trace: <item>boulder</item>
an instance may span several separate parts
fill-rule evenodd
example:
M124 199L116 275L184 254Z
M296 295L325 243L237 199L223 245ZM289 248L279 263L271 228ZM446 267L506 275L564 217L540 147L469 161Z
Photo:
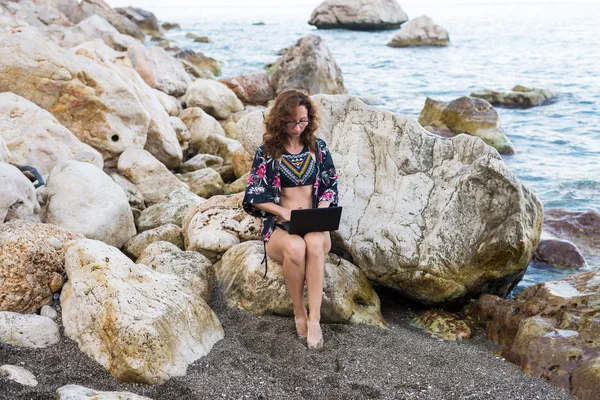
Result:
M182 231L179 226L172 224L168 224L153 229L147 230L131 238L124 246L124 250L126 254L130 255L134 258L138 258L142 253L150 244L161 241L165 241L173 244L180 249L184 249L184 244Z
M108 168L116 165L117 158L126 148L141 148L145 145L150 118L135 92L120 79L116 79L113 71L86 57L78 56L45 39L36 29L24 27L18 30L7 30L0 34L0 92L12 92L33 102L42 108L48 110L60 123L72 132L83 142L93 147L101 153Z
M426 46L447 46L449 43L449 36L447 31L440 26L436 25L430 17L426 16L420 16L402 25L401 29L396 33L392 40L388 45L392 47Z
M464 133L481 138L487 144L495 148L501 154L511 155L515 152L513 145L503 132L501 126L498 114L494 108L485 100L463 96L463 97L449 102L437 101L427 98L424 107L419 116L419 123L429 131L435 133L440 129L451 132L455 135Z
M181 29L180 24L177 23L163 22L161 26L165 30Z
M249 172L251 168L254 156L250 154L245 150L243 146L239 146L232 154L232 163L235 176L239 178Z
M18 168L4 162L0 162L0 223L15 220L40 221L40 206L37 199L34 186Z
M177 174L176 177L187 184L188 184L189 190L199 196L207 199L213 196L223 194L224 190L224 183L219 173L211 168L206 168L195 171L182 174Z
M146 207L143 196L141 192L133 183L123 176L115 172L111 172L109 176L110 176L117 185L119 185L126 195L129 205L133 212L137 211L138 215L141 211L145 209Z
M294 88L304 90L310 95L319 93L332 94L341 94L346 93L343 80L342 72L322 39L318 36L310 34L297 41L295 45L290 47L286 53L276 61L272 69L271 83L277 94L289 88Z
M30 348L45 348L57 344L60 340L59 327L52 319L34 314L23 314L6 311L0 311L0 342L10 344L16 346Z
M64 267L65 245L70 240L82 238L81 234L70 232L53 225L24 221L12 221L0 225L0 311L11 311L25 314L35 312L45 305L51 302L53 293L60 290L64 282Z
M65 163L58 164L52 171L43 194L43 206L42 210L43 222L50 223L66 229L81 233L88 238L99 240L116 247L120 247L136 234L135 224L129 205L127 197L121 188L106 174L100 169L90 164L76 161L70 161Z
M169 273L158 272L143 264L135 264L115 248L94 240L85 239L71 242L67 247L65 268L69 279L60 297L65 334L79 345L80 350L99 363L118 380L151 384L161 383L173 377L185 375L188 365L207 354L216 342L224 337L223 329L217 317L198 292L185 278Z
M523 86L517 85L511 91L505 92L500 92L487 89L471 93L469 96L484 99L494 106L513 108L529 108L544 105L557 96L551 90L540 88L528 88Z
M128 35L140 40L144 40L144 34L137 26L137 25L124 16L121 15L110 7L104 0L82 0L79 4L86 17L89 17L96 14L104 18L120 32L120 33Z
M183 251L172 243L159 241L151 244L144 250L136 262L138 264L144 264L158 272L177 276L183 278L188 284L192 288L208 303L212 296L214 281L214 269L211 262L207 258L195 251Z
M214 168L219 167L223 165L223 159L217 156L206 154L198 154L192 158L181 165L179 169L180 172L185 173L191 172L206 168Z
M422 329L433 337L449 341L453 341L467 339L471 338L471 327L468 321L453 313L441 310L426 310L413 318L411 322L417 327Z
M190 147L191 143L191 135L186 125L180 118L172 116L169 119L171 126L175 132L178 142L183 154L186 154Z
M155 158L146 150L137 150L133 149L123 153L119 159L118 164L119 171L135 185L141 192L147 205L151 205L165 200L170 192L179 188L188 189L187 185L179 180L159 161Z
M75 47L85 42L100 39L108 46L117 51L126 51L129 46L135 43L139 43L139 41L131 36L119 33L110 23L100 16L96 15L92 15L78 23L75 27L65 31L64 35L59 42L62 47L71 48Z
M234 153L241 145L239 141L228 138L226 136L219 134L210 134L206 137L205 141L200 143L198 147L198 152L202 153L206 153L220 157L227 164L231 163Z
M445 305L458 304L486 292L506 295L521 278L538 243L542 225L542 203L509 169L495 150L479 139L468 135L458 135L450 140L428 133L414 120L366 105L355 97L318 95L312 97L320 110L321 120L317 135L328 143L339 177L339 204L344 207L344 216L334 239L351 254L354 263L372 280L384 286L390 287L419 302L431 305ZM252 155L262 140L266 110L249 114L238 121L238 136L246 150Z
M239 178L233 182L229 184L225 184L224 190L224 194L227 195L234 194L242 192L244 192L247 185L247 184L249 173L246 173Z
M181 113L182 109L181 103L176 98L156 89L151 89L157 99L162 106L168 114L169 116L173 116L177 117Z
M235 93L222 83L208 79L197 79L188 87L185 96L185 100L188 107L199 107L212 116L217 119L226 119L233 113L240 111L244 109L242 102L236 97Z
M493 341L502 346L500 355L519 366L526 374L543 379L552 384L560 387L581 399L596 399L599 380L600 354L600 322L597 317L600 310L600 271L595 270L572 275L561 280L537 284L528 288L516 296L514 300L503 299L489 295L482 296L476 303L468 308L467 312L475 322L484 326L487 334Z
M115 8L115 11L124 16L131 21L136 24L143 33L147 35L157 34L162 32L162 30L155 15L151 12L140 8L132 7L125 7L123 8Z
M205 202L206 200L198 196L186 189L178 189L168 194L164 202L158 203L149 207L142 212L136 222L139 232L141 232L171 223L181 227L184 219L191 210Z
M215 118L208 114L201 107L190 107L182 111L179 115L179 117L186 125L191 137L191 148L197 153L201 147L203 147L209 135L214 134L224 136L224 130Z
M308 23L320 29L339 29L362 30L376 30L395 29L409 19L396 0L324 0L312 13Z
M269 258L267 276L263 277L265 272L263 244L259 241L249 241L230 248L223 256L220 262L215 265L215 269L218 288L225 301L229 306L243 309L257 315L271 314L293 316L292 304L280 264ZM367 324L383 327L388 327L380 312L380 302L376 293L369 284L363 273L355 266L337 256L327 255L325 259L325 271L321 317L322 322L339 323Z
M33 374L25 368L17 366L4 364L4 365L0 366L0 376L3 376L18 383L22 385L27 386L35 387L38 383Z
M587 262L591 266L600 266L600 214L597 210L579 211L570 211L559 209L550 209L545 212L543 231L544 236L548 236L570 241L575 244Z
M239 99L245 104L264 105L274 98L275 93L271 85L269 76L265 73L259 72L226 79L218 80L234 92Z
M98 151L83 143L66 128L60 124L52 114L26 99L12 93L0 93L0 135L4 140L10 152L10 163L19 166L34 166L42 176L46 177L55 165L61 162L73 160L88 162L101 169L103 165L103 159Z
M60 28L72 26L72 22L57 8L53 1L28 1L22 0L17 2L7 1L2 2L3 10L6 10L16 18L42 31L46 31L51 27L55 27Z
M174 169L181 163L183 156L181 147L178 140L177 135L171 124L170 118L153 91L140 77L125 54L117 52L98 42L88 42L76 48L77 54L83 55L112 70L135 92L143 106L150 116L150 120L144 149L148 151L168 168Z
M68 18L72 23L77 24L85 19L85 14L81 8L77 0L54 0L54 3L60 12Z
M0 163L9 163L12 156L9 150L3 137L0 134Z
M163 48L156 46L145 47L141 44L134 44L128 48L128 55L134 68L149 86L176 97L183 95L192 81L180 62L167 53Z
M186 250L198 251L214 262L226 251L233 246L243 241L260 239L261 224L260 220L245 213L241 206L243 193L231 196L215 196L198 206L188 213L183 222L184 241Z
M533 255L533 260L541 262L557 268L578 268L586 266L586 261L576 245L568 240L544 237L542 237Z
M200 70L208 72L215 76L221 76L221 66L219 62L215 59L205 56L203 53L194 51L189 49L180 51L174 55L178 59L186 61Z

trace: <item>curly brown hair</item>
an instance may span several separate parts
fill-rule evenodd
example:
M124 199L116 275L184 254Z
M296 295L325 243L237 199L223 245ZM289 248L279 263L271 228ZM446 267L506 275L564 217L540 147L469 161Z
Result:
M274 158L281 158L287 136L285 130L284 123L288 121L292 118L292 111L301 106L305 106L308 112L308 116L309 122L300 136L300 139L303 144L307 145L309 149L316 152L316 137L314 133L318 128L319 124L319 116L316 105L304 91L293 89L287 89L278 95L265 120L265 132L263 136L263 146L266 154Z

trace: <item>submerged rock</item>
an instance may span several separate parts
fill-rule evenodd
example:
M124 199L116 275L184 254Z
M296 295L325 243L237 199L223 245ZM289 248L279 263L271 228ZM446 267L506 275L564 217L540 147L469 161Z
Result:
M217 281L221 294L228 305L246 310L256 315L274 314L292 316L293 312L292 304L280 264L269 258L267 276L263 277L265 270L263 244L259 241L249 241L230 248L215 266ZM336 256L329 255L325 256L325 273L323 289L323 299L321 309L321 318L322 322L339 323L366 324L382 327L388 327L380 312L380 300L362 272L351 263Z
M447 46L449 43L449 36L447 31L440 26L436 25L430 17L426 16L422 16L409 21L402 25L401 29L396 34L388 45L392 47L426 46Z
M528 88L523 86L517 85L511 91L505 92L501 92L490 90L484 90L471 93L471 97L481 98L496 106L511 108L529 108L544 105L557 96L552 91L540 88Z
M484 100L464 96L458 99L448 102L436 101L427 97L424 107L419 116L419 123L429 131L435 133L439 130L448 131L455 135L464 133L481 138L487 144L495 148L501 154L511 155L515 152L513 145L502 131L498 114L490 104Z
M600 312L600 271L592 271L573 275L558 281L541 283L528 288L511 300L503 299L489 295L482 296L476 303L468 308L467 312L475 322L484 326L489 337L504 348L499 352L503 357L516 364L528 375L541 378L570 392L580 399L595 399L600 381L600 322L597 317Z
M479 139L468 135L461 135L448 139L428 133L414 120L368 106L354 97L318 95L312 97L319 107L321 124L316 134L328 143L339 177L339 202L344 208L340 229L334 235L342 247L351 254L353 261L370 279L384 286L390 287L419 302L430 305L458 304L483 293L506 295L523 275L539 240L542 224L542 203L509 169L495 150ZM249 114L238 122L238 137L248 152L252 155L262 139L266 110Z
M533 255L533 259L557 268L578 268L586 266L586 262L583 256L575 244L567 240L552 238L546 238L542 237Z
M395 29L409 19L396 0L325 0L313 11L308 23L320 29L340 29L363 30L374 30Z

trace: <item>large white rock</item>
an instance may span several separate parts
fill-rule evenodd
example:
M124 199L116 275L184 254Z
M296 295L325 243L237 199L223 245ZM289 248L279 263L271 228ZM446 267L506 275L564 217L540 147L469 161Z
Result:
M28 100L9 92L0 93L0 135L4 139L11 154L10 163L19 166L29 165L36 168L42 176L47 176L55 165L64 161L75 160L89 162L101 169L103 165L103 159L99 152L90 146L83 143L70 131L59 123L53 115Z
M170 192L177 189L188 189L188 186L175 177L167 168L146 150L132 150L123 153L119 159L118 166L119 171L133 183L141 192L147 205L151 205L165 200Z
M84 43L76 48L77 54L90 58L117 73L122 80L135 92L143 106L150 116L150 121L147 134L147 138L144 148L171 170L181 163L183 155L176 133L171 124L170 118L155 94L156 91L148 86L134 69L129 59L125 53L120 53L113 50L99 41Z
M10 151L7 146L5 141L1 135L0 138L0 163L9 163L10 161L11 155Z
M78 56L47 40L34 28L23 27L17 30L5 30L0 33L0 92L12 92L31 101L49 112L64 126L74 133L81 141L90 145L101 153L107 167L115 166L119 154L128 148L143 148L151 118L133 89L120 79L116 78L113 71L86 57Z
M168 242L181 249L184 247L184 242L181 227L174 224L168 224L156 228L144 231L130 239L125 245L123 250L128 254L136 258L140 256L146 247L153 243L161 241Z
M284 278L281 264L269 258L267 274L265 278L264 249L261 241L249 241L230 248L215 266L218 287L224 300L229 306L241 308L257 315L272 314L293 316L292 301ZM353 264L334 255L326 255L325 260L325 271L322 303L321 310L322 320L326 322L337 323L370 324L383 327L387 326L380 312L380 300L362 272Z
M40 206L36 197L35 189L33 185L18 168L4 162L0 162L0 223L18 219L33 221L40 221Z
M275 62L272 69L271 83L278 94L288 88L302 89L310 95L319 93L334 94L346 93L341 69L337 65L331 52L319 36L309 34L299 40L286 51L284 55Z
M191 191L199 196L207 199L215 195L219 195L223 194L225 185L221 176L218 172L211 168L207 168L182 174L176 174L177 178L189 185L190 191Z
M51 302L53 293L59 291L64 282L64 247L69 240L84 238L81 234L66 231L54 225L18 220L0 224L0 311L9 311L23 313L36 312L42 306Z
M395 47L422 46L445 46L449 44L449 36L447 31L440 26L436 25L430 17L424 15L409 21L403 25L393 38L388 46Z
M179 61L169 54L162 48L157 46L145 47L141 44L132 44L128 50L128 55L134 67L139 74L150 87L160 90L172 96L180 96L184 94L188 86L193 82Z
M86 237L102 241L116 247L120 247L136 234L135 224L125 192L107 175L101 170L90 164L76 161L70 161L56 166L52 171L47 183L46 189L43 193L43 222L51 223L67 229L82 233Z
M69 279L61 294L62 317L66 335L78 343L80 350L98 362L119 380L153 384L162 382L172 377L185 375L188 365L209 352L214 344L224 337L224 332L216 315L205 302L199 292L184 279L173 274L156 272L147 266L134 263L115 248L94 240L85 239L70 242L67 249L65 268Z
M0 366L0 376L4 376L9 379L26 386L36 387L38 383L33 374L29 371L23 367L5 364L5 365Z
M60 340L60 334L58 325L52 319L34 314L23 314L6 311L0 311L0 342L2 342L21 347L34 348L44 348L57 344Z
M141 232L168 224L174 224L181 227L184 219L193 208L207 201L186 189L178 189L169 193L164 201L153 205L142 211L136 222L139 232Z
M313 11L308 23L315 26L320 29L337 29L370 30L393 29L398 27L409 19L396 0L325 0Z
M79 45L87 41L94 40L100 38L105 44L118 51L126 51L129 46L135 43L139 43L138 40L128 35L121 34L109 23L105 19L98 15L93 15L80 22L74 27L66 31L64 36L60 42L61 47L71 48Z
M165 110L170 116L178 116L182 110L182 106L178 99L165 93L162 91L156 89L152 89L155 95Z
M98 15L104 18L122 34L133 36L135 39L144 40L144 35L137 25L111 8L104 0L82 0L79 4L81 9L86 17L89 17L93 15Z
M100 391L88 388L78 385L67 385L58 389L56 393L56 400L152 400L151 398L139 395L129 392L116 392Z
M199 293L207 303L211 300L214 281L214 269L210 260L196 251L183 251L175 245L171 243L158 241L153 243L146 247L135 263L146 265L156 271L181 277L195 290Z
M179 117L185 124L190 134L191 138L190 145L195 152L198 152L200 148L204 146L207 139L210 135L219 135L225 137L225 132L217 120L199 107L190 107L180 112Z
M183 222L184 243L186 249L199 252L214 262L228 249L243 241L260 239L261 225L259 220L246 214L241 206L243 193L230 196L215 196L190 211Z
M517 179L503 162L497 151L478 138L463 134L450 139L429 134L414 120L368 106L354 97L318 95L311 98L317 102L321 115L321 124L317 134L327 142L339 174L339 204L345 208L337 237L369 279L398 290L405 295L426 304L456 304L485 292L506 294L524 273L539 240L542 224L542 205L539 199ZM263 116L266 111L251 113L238 122L238 136L248 152L253 154L264 133Z
M209 79L197 79L188 87L185 96L185 100L188 107L200 107L207 113L218 119L226 119L232 114L236 112L242 111L244 107L241 101L237 97L233 91L223 84L217 81Z

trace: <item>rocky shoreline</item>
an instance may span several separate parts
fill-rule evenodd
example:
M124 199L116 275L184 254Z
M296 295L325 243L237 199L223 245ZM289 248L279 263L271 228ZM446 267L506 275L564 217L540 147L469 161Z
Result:
M540 377L586 400L599 380L597 347L576 341L581 357L544 358L520 364L534 379L493 354L498 348L473 326L482 324L490 337L506 347L513 338L496 337L489 326L503 326L500 321L542 322L525 344L541 347L553 330L570 332L550 339L578 337L598 341L598 335L580 315L598 311L598 272L581 273L553 284L570 289L550 293L569 317L529 305L547 301L542 285L528 289L514 302L527 305L517 315L511 302L490 308L490 299L506 297L522 277L531 258L556 266L580 268L599 259L599 213L544 212L540 199L509 170L500 155L517 151L504 133L492 103L509 107L542 105L555 95L547 90L518 87L509 93L474 93L446 103L428 98L418 121L369 106L346 91L342 71L321 37L311 34L286 47L267 71L216 80L221 71L218 61L190 50L180 50L162 36L167 26L143 9L113 9L101 0L21 0L0 5L0 355L0 398L48 398L66 385L79 384L89 389L63 388L57 398L90 398L94 390L128 392L152 398L545 398L572 398ZM341 180L340 203L345 209L343 224L333 236L334 252L327 257L322 311L326 348L312 353L293 335L290 302L279 265L271 260L268 275L263 278L260 220L243 212L241 202L253 154L262 137L264 117L274 96L291 86L306 90L321 109L319 136L329 144ZM362 21L364 15L330 0L314 11L321 29L395 29L409 19L399 7L389 10L390 20ZM424 17L407 22L397 36L396 45L448 45L448 34ZM470 306L459 316L424 307L458 309ZM343 15L343 26L332 26L327 22ZM40 175L35 178L21 166L34 166ZM522 356L503 349L517 365ZM204 43L210 38L197 36L191 39ZM428 337L427 331L450 342Z

